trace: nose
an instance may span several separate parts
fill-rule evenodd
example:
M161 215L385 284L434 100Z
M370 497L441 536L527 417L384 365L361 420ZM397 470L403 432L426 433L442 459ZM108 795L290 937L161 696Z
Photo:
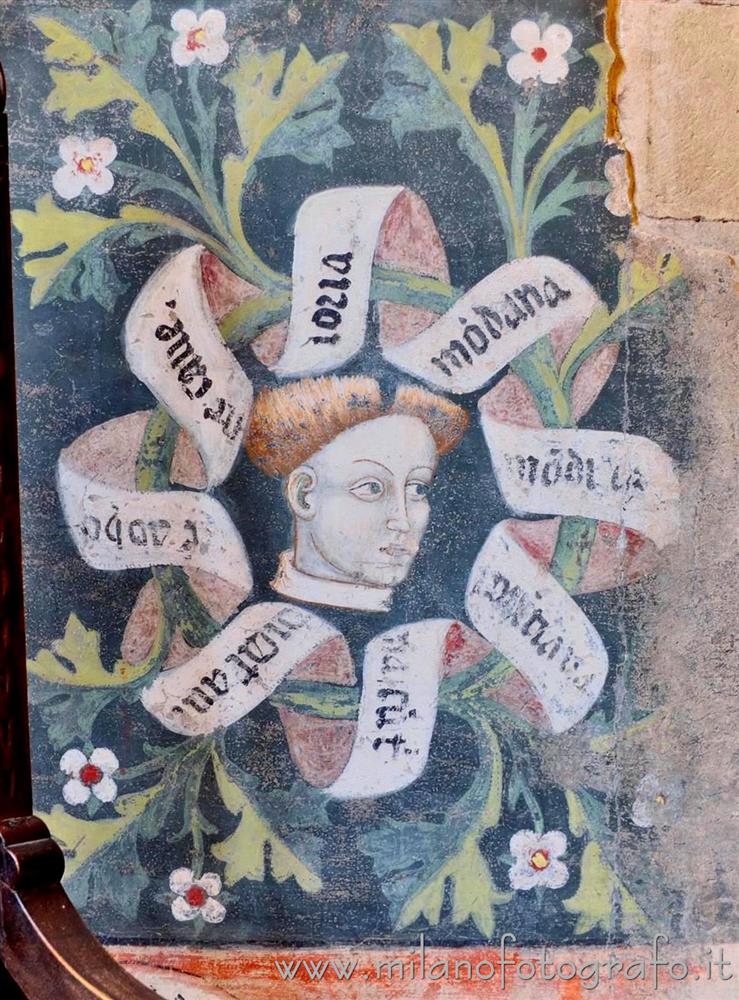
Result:
M406 503L405 490L394 490L388 511L387 525L388 529L405 533L410 532L410 523Z

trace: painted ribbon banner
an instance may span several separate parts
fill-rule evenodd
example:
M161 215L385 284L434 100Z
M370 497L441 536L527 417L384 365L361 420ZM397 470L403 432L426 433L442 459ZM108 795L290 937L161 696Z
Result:
M424 229L432 250L440 238L422 201L402 187L357 187L331 189L309 197L302 205L296 218L293 269L293 297L289 328L282 354L272 369L279 375L293 377L323 373L340 367L361 349L365 336L373 266L381 243L390 239L386 231L399 225L395 217L403 211L402 198L416 200L416 228ZM381 343L384 356L391 364L446 392L465 393L481 388L510 361L542 336L562 337L571 329L579 329L600 301L590 284L572 267L551 257L532 257L506 263L480 281L437 320L400 343L394 334L387 335L385 315L381 310Z
M583 719L600 693L608 671L608 658L600 636L579 607L546 569L517 544L507 531L508 522L500 522L491 532L478 555L469 578L466 595L466 609L477 630L514 664L534 689L553 733L564 732Z
M403 188L399 187L349 188L326 190L310 197L302 204L296 219L293 267L292 306L287 339L283 353L274 370L279 376L297 376L323 373L342 365L357 353L364 343L374 251L386 213Z
M503 265L480 281L437 321L413 338L398 346L385 346L384 353L389 362L440 389L456 394L477 391L520 353L543 336L557 337L574 328L579 329L600 301L589 283L569 265L550 257L521 258Z
M164 671L142 692L142 703L167 729L186 736L203 735L234 723L257 707L279 684L292 669L325 642L337 638L340 633L317 616L293 605L279 602L263 602L248 607L239 614L201 651L178 667Z
M122 425L128 421L124 416L90 430L61 452L58 464L58 489L66 521L80 556L95 569L117 570L165 565L174 565L213 572L215 566L224 580L249 592L252 585L251 567L241 537L227 513L218 501L204 493L191 491L140 492L135 490L133 471L124 465L100 472L101 460L112 465L121 441Z
M507 504L517 513L558 514L587 517L612 523L640 532L661 548L675 539L678 528L677 509L679 485L672 461L657 444L644 437L619 433L572 429L557 430L521 428L490 417L481 405L481 421L498 482Z
M356 738L349 759L341 775L324 791L331 796L340 799L374 797L400 790L420 776L426 765L435 722L445 639L454 622L450 620L430 620L399 626L376 637L368 644L364 658L363 687Z
M228 476L240 447L243 430L248 420L253 394L251 383L223 341L207 301L201 277L201 258L205 252L204 246L196 245L178 253L156 271L147 282L132 306L125 324L125 355L132 370L195 441L204 463L209 487L217 485Z

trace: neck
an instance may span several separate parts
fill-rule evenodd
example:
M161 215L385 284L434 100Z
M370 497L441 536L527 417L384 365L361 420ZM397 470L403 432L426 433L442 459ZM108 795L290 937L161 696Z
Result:
M287 550L281 554L277 573L271 583L272 588L280 594L305 602L355 610L376 611L385 611L389 609L393 593L392 588L373 587L347 580L338 580L331 577L314 575L296 567L294 551Z

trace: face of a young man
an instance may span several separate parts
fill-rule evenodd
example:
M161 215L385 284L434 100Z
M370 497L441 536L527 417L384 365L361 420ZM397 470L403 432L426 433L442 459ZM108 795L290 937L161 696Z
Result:
M288 480L288 494L295 517L295 564L300 571L323 578L380 587L393 587L406 578L429 519L428 495L437 465L437 450L430 431L420 419L403 415L387 415L349 428L315 454Z

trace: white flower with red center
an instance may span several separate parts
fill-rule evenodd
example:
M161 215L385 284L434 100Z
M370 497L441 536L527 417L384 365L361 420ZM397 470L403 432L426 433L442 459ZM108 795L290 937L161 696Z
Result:
M563 54L571 48L573 38L568 28L560 24L552 24L542 32L537 24L530 20L521 20L512 29L511 38L521 51L512 56L507 63L507 72L515 82L520 84L528 80L540 80L546 84L555 84L565 79L569 70L569 65Z
M208 923L221 923L227 911L222 903L215 898L223 888L220 876L215 873L207 873L196 879L189 868L178 868L171 873L169 881L170 889L176 894L171 906L172 915L179 921L190 921L199 916Z
M71 805L83 805L93 796L103 803L113 802L117 795L117 786L112 776L119 769L119 763L115 754L108 748L96 748L89 756L78 749L71 749L65 752L59 762L60 770L70 777L64 785L62 792L65 801Z
M53 187L60 196L66 199L76 198L86 187L95 194L105 194L113 188L114 177L108 167L117 157L117 148L113 140L103 137L87 141L77 136L68 136L59 143L59 153L64 164L55 172L53 179Z
M559 859L566 851L567 843L565 835L558 830L540 834L525 829L513 835L510 842L510 851L514 859L514 863L509 870L510 885L517 890L528 890L535 887L560 888L568 881L569 873L567 866Z
M650 773L643 777L636 788L632 810L632 820L635 825L643 828L656 827L667 827L673 824L681 815L684 796L684 789L681 783L673 779L665 779Z
M218 65L225 60L229 52L229 45L223 37L226 29L226 20L222 11L215 9L207 10L199 16L191 9L180 9L172 15L171 26L178 34L171 46L172 59L178 66L188 66L197 60L207 65Z

